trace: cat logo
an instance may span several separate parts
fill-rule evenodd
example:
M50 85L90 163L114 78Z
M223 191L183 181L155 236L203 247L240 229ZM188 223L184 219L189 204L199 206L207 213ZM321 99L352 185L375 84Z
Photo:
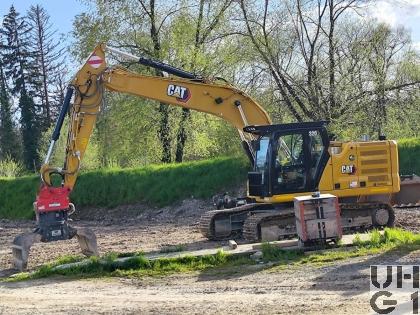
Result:
M182 102L186 102L190 99L191 95L191 94L188 88L181 86L177 85L169 84L167 90L167 95L173 97L175 97L178 101Z
M342 165L341 168L341 173L344 174L355 174L356 170L356 167L353 165Z

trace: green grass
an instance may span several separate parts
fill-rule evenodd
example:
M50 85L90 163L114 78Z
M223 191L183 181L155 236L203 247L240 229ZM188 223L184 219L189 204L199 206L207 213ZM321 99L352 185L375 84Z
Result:
M78 206L103 206L110 207L142 201L149 202L159 206L165 206L177 201L190 197L203 198L208 198L218 191L239 183L246 177L247 161L242 159L226 158L217 158L217 159L177 164L155 165L134 169L102 170L82 174L72 195L72 199Z
M257 264L254 260L244 256L233 256L220 251L215 255L209 255L197 257L191 256L186 256L179 258L163 258L155 260L149 260L142 254L138 254L123 262L118 262L117 258L125 255L110 253L101 258L92 257L83 265L63 270L53 268L64 263L79 261L83 258L79 256L65 256L54 262L43 266L33 273L21 273L11 278L4 279L0 281L20 281L57 275L80 278L87 277L128 277L161 276L176 273L199 271L204 271L222 275L232 273L239 273L248 271L247 266ZM285 250L268 243L262 245L262 269L270 268L273 272L303 265L309 265L322 266L352 258L384 253L391 251L408 252L420 249L420 235L400 229L386 228L383 234L372 230L367 241L362 241L360 237L356 237L352 248L344 247L304 254L303 250Z
M413 233L399 228L385 228L383 235L379 231L375 230L369 233L369 240L362 241L359 235L356 235L353 241L353 245L360 247L371 248L375 248L381 247L385 245L397 246L402 245L411 245L420 246L420 234Z
M238 258L225 254L222 250L215 255L207 255L198 257L190 256L185 256L178 258L162 258L154 260L150 260L141 255L134 256L122 262L116 260L118 255L114 253L109 254L101 258L96 257L92 257L84 264L63 270L53 268L61 264L61 261L56 261L52 263L41 266L38 270L32 273L21 273L3 281L20 281L32 279L43 278L50 276L57 275L73 277L96 277L113 276L122 277L160 276L174 273L196 271L225 266L235 265L235 262ZM249 259L245 260L242 258L240 263L254 263ZM74 257L72 261L79 261L79 257Z
M39 187L39 178L35 176L26 176L14 179L10 179L0 178L0 218L21 219L33 217L33 207L32 205L35 200L36 193Z
M333 250L327 250L311 253L307 255L301 250L286 250L278 248L268 243L262 245L263 261L268 262L273 262L282 269L284 266L308 264L324 265L324 264L352 258L382 253L392 250L410 251L420 249L420 234L417 234L397 228L386 228L383 234L376 230L370 232L368 240L362 241L359 235L356 235L353 244L356 247L350 248L343 247Z
M284 262L290 262L295 261L305 254L302 250L287 250L279 248L274 246L269 243L263 243L262 246L261 250L263 254L262 259L267 262L269 261Z
M165 206L190 197L201 198L208 198L217 193L237 185L245 180L249 162L241 158L217 158L215 159L175 164L153 165L140 168L100 170L82 173L79 177L71 198L77 207L114 207L120 205L144 202L159 206ZM18 219L29 218L33 217L32 204L35 200L36 193L39 186L39 178L35 176L28 176L15 179L0 179L0 218Z
M406 175L415 174L420 175L420 164L419 160L420 152L420 138L410 138L408 139L402 139L398 141L399 155L400 170L400 174Z

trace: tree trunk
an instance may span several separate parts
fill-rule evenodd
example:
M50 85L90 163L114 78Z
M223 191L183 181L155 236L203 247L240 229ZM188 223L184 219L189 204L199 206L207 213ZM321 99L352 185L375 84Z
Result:
M161 103L159 107L159 111L161 115L160 124L158 134L159 132L159 138L162 144L162 154L161 161L165 163L169 163L172 161L171 150L171 138L169 120L169 109L167 105L163 103Z
M40 63L42 82L42 103L44 107L46 117L44 118L46 119L44 128L49 128L51 124L51 114L48 90L47 73L45 56L46 52L44 48L44 43L43 32L44 34L43 23L40 14L40 8L38 5L35 12L36 18L35 16L36 21L38 46L39 51Z
M335 94L335 59L334 52L335 54L334 43L334 29L335 25L334 12L334 0L329 0L329 9L330 13L329 16L330 24L328 37L329 49L328 55L329 61L329 95L328 99L329 99L329 113L330 118L335 118L335 109L336 105Z
M161 161L165 163L169 163L172 161L171 146L171 135L169 121L169 110L168 106L164 103L160 103L159 107L160 119L160 123L158 133L158 137L161 142L162 146L162 152ZM160 55L161 45L160 45L158 29L156 27L155 4L155 0L150 0L150 15L151 25L150 34L153 44L153 48L154 54L157 59L160 59ZM161 71L157 70L155 75L163 76Z
M182 109L182 114L180 123L180 127L177 134L177 139L176 154L175 161L178 162L182 162L183 160L184 151L185 143L187 139L186 128L186 123L188 120L191 114L189 109L185 108Z
M187 122L191 115L190 110L191 109L183 108L179 128L177 134L176 152L175 161L179 163L183 161L184 149L187 138L186 128ZM193 57L191 63L191 70L196 66L196 59L201 40L200 37L202 22L203 20L204 0L200 0L199 12L195 34L195 41Z

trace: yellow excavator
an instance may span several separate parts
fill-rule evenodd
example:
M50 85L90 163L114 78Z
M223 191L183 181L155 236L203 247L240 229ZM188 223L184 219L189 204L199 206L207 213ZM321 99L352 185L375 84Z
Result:
M252 164L252 171L248 173L248 194L246 198L234 199L224 196L217 203L217 209L204 214L200 221L200 230L208 239L222 239L238 235L251 241L264 239L271 240L294 236L296 231L291 203L294 197L318 192L335 194L340 200L343 229L351 231L376 227L392 226L394 222L394 212L390 204L390 196L400 189L398 158L396 141L387 140L364 142L342 142L332 141L327 133L326 122L311 122L273 125L265 110L244 92L220 79L208 79L151 59L135 56L100 43L94 50L70 82L45 160L41 168L41 185L34 206L37 224L34 231L17 236L12 245L15 267L20 270L26 269L30 247L35 242L49 242L77 237L83 253L89 256L98 254L95 234L88 228L73 228L69 223L69 217L75 209L69 197L74 185L103 100L105 90L126 93L172 105L212 114L229 122L237 129L244 148ZM132 72L120 66L107 65L106 53L168 73L168 77L148 76ZM64 167L51 167L49 163L64 120L68 114L69 121ZM53 175L61 176L61 184L53 185Z

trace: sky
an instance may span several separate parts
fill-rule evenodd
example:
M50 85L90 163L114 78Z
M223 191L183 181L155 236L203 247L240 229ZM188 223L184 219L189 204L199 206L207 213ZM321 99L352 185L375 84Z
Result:
M39 4L47 11L50 16L50 20L53 26L53 29L57 29L58 33L65 34L71 31L74 18L77 14L87 10L87 7L77 0L4 0L0 0L0 18L7 14L12 4L15 8L21 15L24 15L31 5Z
M411 31L413 43L420 51L420 0L376 0L369 10L368 14L382 22L386 22L392 26L402 25ZM87 10L87 7L78 0L0 0L0 18L7 14L12 3L16 10L22 14L32 5L39 4L43 6L51 16L51 21L59 33L67 33L71 31L73 21L75 16L80 13Z
M373 17L377 19L378 21L385 22L393 27L401 25L412 31L411 32L412 38L413 43L418 50L420 50L420 0L381 0L376 3L370 10L369 14Z

